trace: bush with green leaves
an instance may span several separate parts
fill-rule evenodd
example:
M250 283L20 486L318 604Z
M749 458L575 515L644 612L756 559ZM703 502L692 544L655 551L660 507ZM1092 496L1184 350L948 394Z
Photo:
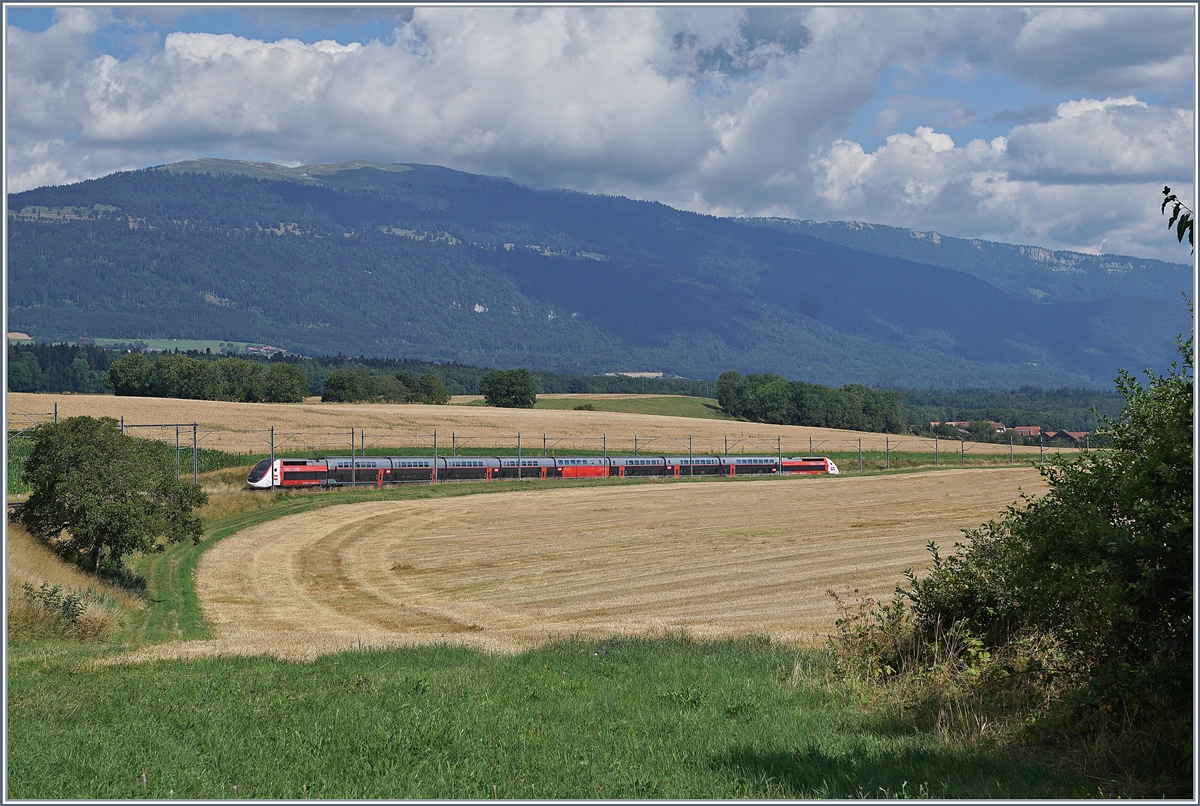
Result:
M192 510L208 501L202 489L177 479L173 461L161 445L126 436L112 418L74 417L37 426L30 436L32 444L23 469L24 479L32 492L19 513L24 527L64 558L98 575L104 565L118 568L124 557L134 552L157 553L167 545L188 538L199 542L203 526Z
M29 583L24 583L22 587L25 598L31 603L39 605L46 611L69 626L73 627L77 625L87 606L84 595L69 592L63 593L61 585L50 586L49 582L43 582L39 588L35 588Z
M1190 709L1192 693L1193 533L1193 340L1179 343L1183 366L1174 364L1164 376L1147 371L1148 385L1144 387L1131 374L1122 371L1116 386L1127 401L1122 415L1103 424L1112 447L1072 457L1059 456L1042 469L1050 490L1039 498L1027 497L999 518L966 533L967 541L953 556L941 558L933 547L933 569L923 580L911 575L907 596L919 631L929 639L935 631L958 629L995 650L1031 634L1051 638L1062 654L1055 672L1071 683L1073 701L1106 709Z

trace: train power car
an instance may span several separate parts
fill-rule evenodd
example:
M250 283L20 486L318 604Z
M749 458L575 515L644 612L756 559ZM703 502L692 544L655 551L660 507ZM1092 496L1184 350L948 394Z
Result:
M834 462L826 457L801 457L797 458L783 458L781 472L791 474L839 474L839 470Z
M270 459L263 459L254 466L248 478L248 486L259 489L275 487L291 488L296 487L310 487L326 485L328 477L328 469L325 460L284 459L276 460L272 463Z
M310 487L370 486L451 481L518 479L535 480L565 478L739 476L775 474L838 474L838 467L826 457L791 458L734 456L533 457L431 457L427 456L357 457L334 456L309 459L263 459L254 466L247 480L248 486L255 489Z

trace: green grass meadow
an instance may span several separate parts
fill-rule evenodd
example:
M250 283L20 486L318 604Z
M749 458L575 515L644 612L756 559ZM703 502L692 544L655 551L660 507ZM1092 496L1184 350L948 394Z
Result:
M18 798L587 798L1048 797L1090 794L1086 783L1020 759L941 746L938 741L822 685L821 657L757 641L703 643L674 639L560 643L514 656L488 656L475 651L442 647L341 653L306 664L259 658L215 659L86 670L81 656L52 660L34 654L9 664L9 798Z
M147 350L180 351L203 351L207 349L215 353L235 352L244 353L246 348L252 346L258 347L267 346L260 343L197 339L135 338L109 338L99 337L91 340L96 346L109 348L117 344L131 344L135 342L145 343Z
M878 687L836 678L826 649L781 645L753 636L738 641L704 642L681 635L655 639L616 637L600 641L566 640L512 656L441 646L400 649L359 648L306 663L263 657L97 664L136 647L210 636L193 585L196 564L221 538L259 522L327 506L369 501L484 494L513 490L532 495L547 488L663 482L609 481L467 484L320 492L244 493L243 507L206 524L205 540L141 558L137 567L146 584L143 602L106 638L84 641L64 637L8 643L8 799L587 798L1070 798L1107 794L1042 748L1012 751L951 743L896 716Z
M721 410L715 399L680 396L643 396L631 397L613 396L611 400L604 396L584 398L549 398L542 396L535 402L534 409L573 410L583 406L591 406L594 411L686 417L735 421L735 418Z

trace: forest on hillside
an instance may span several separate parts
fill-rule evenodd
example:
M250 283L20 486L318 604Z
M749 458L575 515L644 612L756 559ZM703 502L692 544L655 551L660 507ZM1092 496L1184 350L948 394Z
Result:
M532 369L586 376L621 370L660 371L671 377L714 378L722 371L769 372L823 384L924 388L1107 387L1119 369L1169 364L1174 336L1186 327L1186 306L1165 297L1190 285L1185 266L1131 264L1128 282L1105 285L1089 272L1053 272L1026 258L999 265L995 245L956 246L954 268L886 254L895 239L823 240L805 231L692 214L651 202L522 187L510 181L419 165L403 171L360 168L325 174L318 183L181 172L168 166L9 196L9 324L43 342L111 338L189 338L270 343L302 355L406 356L433 363ZM1058 286L1046 298L1009 294L983 275L1009 288ZM979 253L978 274L961 256Z

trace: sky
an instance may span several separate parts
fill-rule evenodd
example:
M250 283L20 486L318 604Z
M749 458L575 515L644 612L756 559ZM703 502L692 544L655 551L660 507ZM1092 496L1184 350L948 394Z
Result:
M1195 169L1196 5L1150 6L888 6L426 7L135 6L5 7L5 178L9 193L188 159L216 157L295 165L363 160L435 164L529 184L647 199L706 214L866 221L962 237L1191 262L1188 247L1175 241L1160 210L1163 185L1193 201Z

